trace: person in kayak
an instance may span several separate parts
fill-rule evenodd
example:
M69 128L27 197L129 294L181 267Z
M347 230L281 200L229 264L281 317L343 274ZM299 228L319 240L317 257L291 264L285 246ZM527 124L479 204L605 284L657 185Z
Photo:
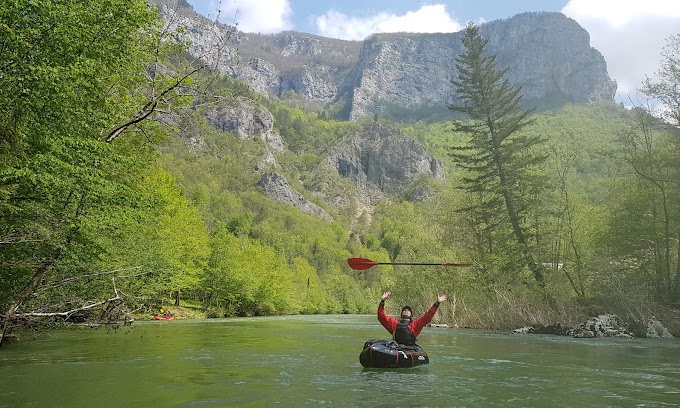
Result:
M431 321L438 309L440 303L447 300L447 295L439 295L436 302L432 305L428 311L418 318L413 319L411 306L404 306L401 311L399 320L385 314L384 307L385 301L391 296L391 292L387 291L382 296L377 312L377 317L380 322L393 336L393 338L397 343L408 346L412 346L416 345L416 338L427 324Z

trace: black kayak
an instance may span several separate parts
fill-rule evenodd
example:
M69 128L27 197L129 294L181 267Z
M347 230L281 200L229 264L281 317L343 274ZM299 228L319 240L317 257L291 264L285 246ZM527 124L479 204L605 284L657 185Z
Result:
M409 346L401 345L392 340L385 340L373 339L366 342L359 358L362 366L368 368L406 368L430 363L426 352L419 345Z

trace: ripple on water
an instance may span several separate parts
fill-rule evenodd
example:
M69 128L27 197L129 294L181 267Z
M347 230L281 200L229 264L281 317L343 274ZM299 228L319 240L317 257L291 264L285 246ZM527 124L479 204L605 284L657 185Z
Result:
M88 331L76 335L55 333L54 341L36 342L6 349L0 355L0 407L23 408L31 406L108 407L127 406L206 407L314 406L390 408L396 406L441 407L629 406L680 407L680 342L598 341L588 342L546 337L524 337L478 334L461 330L429 331L423 337L423 346L430 355L430 364L410 369L365 369L360 366L358 356L363 340L381 335L385 331L372 316L304 317L231 319L158 325L151 323L139 326L142 336L107 335Z

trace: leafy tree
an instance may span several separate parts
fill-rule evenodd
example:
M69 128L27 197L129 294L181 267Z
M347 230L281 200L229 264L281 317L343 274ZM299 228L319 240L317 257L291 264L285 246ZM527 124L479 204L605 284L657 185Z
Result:
M192 293L198 290L200 279L208 259L210 250L208 234L198 211L182 194L177 184L170 174L158 166L146 170L138 192L147 199L139 208L128 212L127 222L121 222L117 229L98 239L101 247L108 248L101 261L109 270L136 268L138 274L144 276L139 279L130 281L128 285L121 287L138 296L145 303L163 303L164 295L171 294L175 300L175 305L179 306L181 293Z
M21 304L33 293L44 277L68 251L79 246L90 238L83 234L87 218L99 209L116 206L116 201L129 197L134 202L130 186L134 178L122 168L134 163L125 158L141 158L146 150L138 145L132 150L103 143L99 139L102 129L126 116L129 85L144 78L143 63L151 59L153 36L157 31L158 18L143 1L117 0L108 2L76 1L59 2L11 0L0 5L0 42L3 48L0 54L0 126L6 159L0 169L2 236L6 238L2 256L4 265L17 286L10 299L3 299L4 313L1 343L10 320Z
M228 315L263 315L292 313L296 307L294 299L297 299L294 275L283 258L274 253L272 249L248 238L238 238L228 232L224 225L217 225L211 236L212 253L204 277L202 285L207 294L207 298L225 310Z
M665 130L671 134L676 148L669 167L673 169L672 182L675 187L680 183L680 142L680 33L667 38L667 43L661 54L661 65L656 74L658 79L647 78L641 90L647 96L661 103L660 109L655 112L649 112L663 121ZM674 267L676 275L672 278L672 286L671 290L676 300L680 297L680 255L678 255L678 261ZM673 234L676 241L680 242L680 214L674 213L672 216L676 224ZM677 203L677 193L672 197L664 197ZM667 249L666 259L668 264L670 263L669 254ZM666 235L666 240L670 239L670 230ZM680 245L676 250L680 254ZM657 186L661 187L657 180ZM666 228L670 227L666 223Z
M521 264L529 267L538 285L545 286L542 267L535 259L531 237L531 230L527 222L531 220L531 209L545 188L539 167L545 161L546 156L538 154L536 149L544 140L539 136L528 136L520 131L532 123L530 116L533 110L523 110L521 104L521 89L511 86L504 77L508 69L496 71L495 56L485 54L486 41L481 35L477 26L469 22L463 40L464 51L457 59L458 78L452 82L461 103L448 106L452 112L465 114L470 120L466 122L456 122L456 131L469 135L469 141L466 145L453 147L451 154L459 166L470 173L463 180L466 191L474 195L475 200L467 209L487 228L487 233L510 224L521 259Z
M657 112L659 117L666 121L676 133L675 136L677 137L678 126L680 126L680 93L678 90L680 87L680 33L668 38L666 44L661 53L661 65L656 74L657 79L648 77L643 84L641 91L646 95L654 99L662 104Z
M623 186L616 202L617 210L613 213L611 229L617 238L612 246L618 255L623 251L624 257L633 254L640 261L639 270L652 270L643 275L649 277L645 284L657 300L672 300L677 282L676 238L680 215L673 204L680 195L676 182L677 174L678 150L666 133L654 129L660 128L658 120L643 109L637 109L632 112L636 118L636 124L622 131L619 140L619 155L625 166L630 172L622 177Z
M107 213L122 215L116 211L136 204L137 171L152 161L150 145L164 135L154 120L159 109L184 104L189 100L182 86L190 83L192 74L206 67L200 64L165 76L161 65L168 50L177 51L172 41L167 41L158 14L143 0L81 1L71 0L62 2L11 0L0 4L0 130L3 160L0 169L0 233L3 243L0 259L13 284L3 286L1 302L5 310L0 338L1 344L10 322L20 306L32 295L49 272L77 256L83 270L88 262L93 263L105 249L94 245L92 223Z
M547 140L545 144L546 150L550 154L543 167L553 189L543 192L538 210L541 214L540 229L536 229L537 255L546 267L546 276L552 293L572 293L579 297L585 297L593 294L593 279L599 272L591 267L598 252L606 252L599 234L606 229L606 208L605 203L618 167L615 160L607 154L621 126L628 118L625 109L608 104L584 106L571 105L554 112L546 112L535 115L532 125L522 131L528 135L545 135Z

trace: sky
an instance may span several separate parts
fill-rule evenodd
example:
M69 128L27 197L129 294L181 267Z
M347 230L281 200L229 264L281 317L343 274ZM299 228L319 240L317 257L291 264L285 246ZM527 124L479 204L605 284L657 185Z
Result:
M376 32L454 32L462 30L468 21L479 23L505 18L527 11L546 11L561 12L576 21L590 33L591 45L602 53L607 63L610 77L618 82L616 100L627 105L642 103L638 91L647 76L653 78L660 65L661 53L668 37L680 33L680 0L220 0L187 0L199 14L212 18L219 14L221 22L228 23L237 22L240 31L268 34L289 30L348 40L361 40Z

